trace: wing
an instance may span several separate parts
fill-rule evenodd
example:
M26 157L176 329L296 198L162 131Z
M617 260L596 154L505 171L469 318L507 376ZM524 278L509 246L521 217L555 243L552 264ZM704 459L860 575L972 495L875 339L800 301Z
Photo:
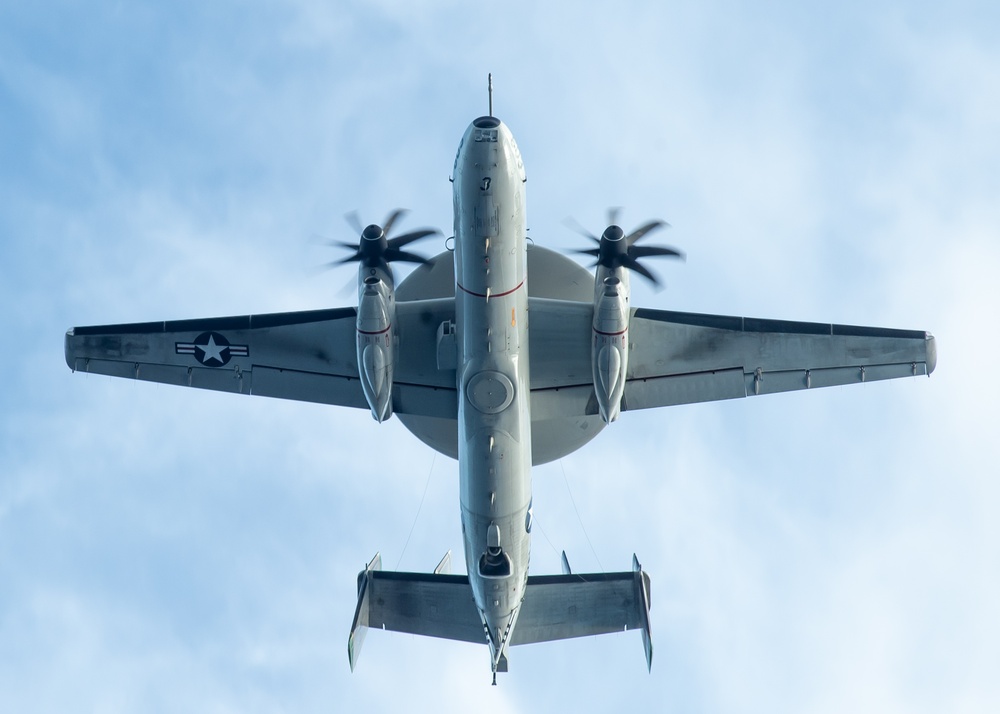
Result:
M65 340L66 362L72 370L199 388L369 409L359 382L355 342L356 309L352 308L160 322L78 327L68 330ZM440 322L454 318L454 299L401 303L397 309L397 331L401 344L394 389L394 408L401 413L454 418L457 411L454 372L439 371L436 366L436 330Z
M936 364L935 338L926 332L883 328L748 318L640 309L634 311L630 325L631 354L623 408L637 409L848 384L919 375L930 375Z
M633 310L629 329L630 355L622 409L631 410L871 381L931 373L936 365L935 339L927 332L819 323L786 321L643 309ZM531 314L532 418L597 414L590 368L592 304L556 300L533 299L530 304Z

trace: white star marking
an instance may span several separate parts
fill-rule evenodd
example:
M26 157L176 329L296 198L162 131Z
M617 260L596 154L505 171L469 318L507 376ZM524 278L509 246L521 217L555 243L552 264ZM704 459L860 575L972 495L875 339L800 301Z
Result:
M203 351L203 362L214 359L220 362L224 362L221 352L228 346L226 345L217 345L214 340L214 336L210 336L209 341L207 345L196 345L197 348Z

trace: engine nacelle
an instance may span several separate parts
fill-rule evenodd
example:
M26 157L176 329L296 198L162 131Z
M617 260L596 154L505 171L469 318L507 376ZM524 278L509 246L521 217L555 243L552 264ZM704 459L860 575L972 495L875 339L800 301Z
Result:
M613 274L605 276L599 268L597 280L603 280L595 296L593 325L592 366L594 386L601 416L606 423L614 422L619 416L626 378L628 362L629 286L627 281Z
M394 293L391 276L375 274L364 278L360 287L356 329L357 361L363 393L371 409L373 418L380 423L391 416L394 358L394 332L393 325L395 313Z

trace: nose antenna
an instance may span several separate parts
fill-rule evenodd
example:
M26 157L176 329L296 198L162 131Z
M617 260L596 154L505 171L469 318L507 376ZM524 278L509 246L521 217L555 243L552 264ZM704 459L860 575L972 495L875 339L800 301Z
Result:
M493 92L492 73L488 73L488 83L489 105L489 116L493 117Z

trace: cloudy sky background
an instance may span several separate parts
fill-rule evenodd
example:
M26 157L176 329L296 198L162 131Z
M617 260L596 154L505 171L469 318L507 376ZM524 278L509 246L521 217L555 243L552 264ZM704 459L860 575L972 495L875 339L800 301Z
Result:
M996 422L1000 241L1000 17L989 2L848 2L808 9L791 2L504 4L298 1L256 3L6 3L0 16L0 362L0 708L4 711L369 711L653 708L658 711L983 712L1000 706L1000 494ZM931 330L938 337L939 365L933 377L628 414L585 449L535 471L534 573L557 573L562 548L577 571L627 569L634 551L652 576L654 664L648 675L637 634L516 648L499 687L491 688L486 647L371 632L354 675L345 656L358 570L379 549L386 568L430 570L447 549L460 549L456 463L427 450L395 420L379 427L366 413L73 374L63 364L63 332L73 325L309 309L349 303L351 272L317 273L335 255L315 238L350 239L345 212L374 222L399 205L413 210L403 227L451 226L450 171L461 133L486 107L486 73L494 72L496 112L513 130L527 165L530 233L537 244L567 250L583 240L562 225L568 215L599 232L608 206L623 206L626 228L655 216L673 223L664 240L687 251L687 263L656 265L669 287L659 294L637 282L634 303L651 307Z

